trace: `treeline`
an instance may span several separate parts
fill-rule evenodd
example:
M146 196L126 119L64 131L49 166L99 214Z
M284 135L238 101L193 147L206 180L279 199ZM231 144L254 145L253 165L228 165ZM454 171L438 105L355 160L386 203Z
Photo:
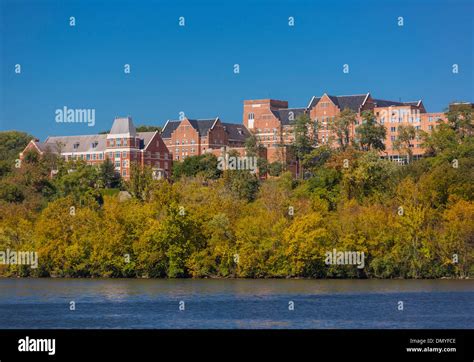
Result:
M122 184L106 166L97 169L82 163L66 163L52 156L39 159L32 156L18 168L13 167L0 181L0 250L38 251L38 268L0 265L0 275L80 277L306 277L431 278L472 276L474 269L474 148L470 114L450 114L450 122L437 126L433 133L421 135L428 150L427 157L403 166L381 159L374 147L345 144L334 149L301 147L295 151L303 166L305 178L296 180L287 171L263 181L247 171L216 171L214 156L200 156L177 166L173 182L152 180L151 170L134 168L131 181ZM353 265L325 265L325 253L332 250L365 252L366 259L362 270ZM116 195L120 189L128 191L132 196L129 200ZM50 168L59 170L55 177L49 178Z

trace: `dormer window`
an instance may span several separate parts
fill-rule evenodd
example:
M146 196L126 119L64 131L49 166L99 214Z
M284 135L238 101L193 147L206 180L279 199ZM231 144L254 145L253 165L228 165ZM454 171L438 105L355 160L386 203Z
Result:
M98 142L96 141L92 143L92 148L96 148L98 146Z
M75 150L77 150L79 147L79 142L75 142L77 143L74 143L73 148Z

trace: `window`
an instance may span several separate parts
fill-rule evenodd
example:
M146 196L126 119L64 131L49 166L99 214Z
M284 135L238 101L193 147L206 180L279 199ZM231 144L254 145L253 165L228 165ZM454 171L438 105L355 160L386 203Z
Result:
M90 154L87 154L86 156L86 160L90 160Z
M167 160L168 158L168 153L164 153L164 159Z
M93 160L96 160L97 159L97 155L95 154L93 154L92 157Z
M168 162L165 162L164 164L164 168L167 169L168 169Z
M120 153L118 150L115 154L115 158L120 158Z
M114 166L115 164L115 168L120 168L120 161L115 161Z
M99 160L103 160L103 155L101 152L99 155Z
M125 170L123 170L122 173L123 176L126 176L127 175L127 171Z
M116 140L116 146L121 146L121 140L122 139L118 138Z
M79 148L79 144L78 142L74 143L73 148L73 149L77 150Z
M432 124L431 126L430 124L428 127L429 130L432 130L433 128Z
M123 151L125 152L122 152L122 157L125 158L127 157L127 152Z
M254 112L253 114L252 112L248 114L248 120L254 120Z
M396 127L391 127L391 132L396 132Z
M395 141L395 136L391 136L390 139L391 137L391 141Z
M96 148L98 144L97 140L96 142L95 140L92 144L92 148Z
M123 160L122 163L122 167L124 168L128 167L128 161L127 160Z

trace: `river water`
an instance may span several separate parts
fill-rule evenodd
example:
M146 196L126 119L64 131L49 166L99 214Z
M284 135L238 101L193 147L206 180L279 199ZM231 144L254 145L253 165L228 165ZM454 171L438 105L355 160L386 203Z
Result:
M118 279L0 279L0 328L163 328L168 329L197 328L286 328L358 328L420 328L424 329L441 328L474 328L474 281L465 280L254 280L208 279L204 280Z

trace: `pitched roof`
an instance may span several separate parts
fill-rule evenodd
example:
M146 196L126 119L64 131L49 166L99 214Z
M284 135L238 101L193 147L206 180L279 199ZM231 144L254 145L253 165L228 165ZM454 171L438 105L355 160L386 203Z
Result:
M139 132L138 131L137 136L141 141L140 142L140 149L144 149L152 139L156 132Z
M284 109L272 110L272 113L279 119L283 126L284 125L288 125L292 123L297 117L305 113L306 112L306 108L286 108L288 109ZM290 115L292 115L292 116L290 120Z
M350 109L355 112L359 112L360 109L367 97L367 94L362 94L358 95L338 96L328 96L334 103L334 104L338 106L341 111L347 108Z
M347 108L359 113L360 108L364 103L368 95L368 93L364 94L336 96L326 94L330 99L341 111ZM322 97L317 97L313 96L308 106L308 109L312 109L314 107L318 104Z
M212 127L218 118L218 117L210 119L188 119L189 122L194 129L198 132L201 137L206 136L208 132ZM172 133L176 130L182 121L180 120L168 120L163 128L161 133L161 137L166 139L171 138Z
M311 109L317 104L321 98L319 97L317 97L313 96L309 103L308 107L306 108Z
M207 136L208 131L211 129L215 122L216 122L217 118L212 118L214 119L188 119L188 120L193 127L198 132L201 137L206 136Z
M400 106L412 105L413 106L418 106L421 104L421 100L418 101L402 102L388 100L374 99L375 106L378 107Z
M106 142L107 134L100 134L98 135L90 135L68 136L58 136L48 137L43 144L42 148L43 147L49 148L51 152L58 152L58 143L62 153L63 151L64 153L79 152L98 152L106 150ZM73 148L76 143L77 148ZM94 143L96 146L92 147Z
M226 123L222 123L223 126L228 135L230 140L239 141L245 141L249 136L250 138L250 133L244 125L238 124Z
M67 136L58 136L48 137L43 143L39 142L35 142L35 143L41 151L49 150L51 152L58 153L58 143L62 153L68 153L98 152L102 152L106 150L106 146L107 134L100 134L98 135L89 135ZM155 134L155 132L140 132L135 134L140 140L140 149L143 149L151 140ZM77 145L76 149L73 145ZM92 147L94 143L96 146Z
M136 130L131 117L126 117L124 118L116 118L109 133L110 134L130 134L133 138L136 134Z
M166 139L171 138L172 132L177 129L181 121L177 120L168 120L163 128L161 132L161 137Z

